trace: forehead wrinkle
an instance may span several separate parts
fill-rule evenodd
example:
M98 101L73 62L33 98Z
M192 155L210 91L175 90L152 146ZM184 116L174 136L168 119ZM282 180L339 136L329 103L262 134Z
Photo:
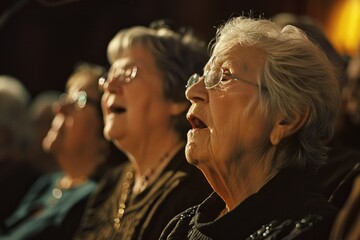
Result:
M240 47L233 51L229 58L229 62L231 62L231 67L234 72L248 76L254 76L258 74L258 72L264 63L265 59L265 57L262 52L257 49L258 48L248 47L241 47L240 45Z

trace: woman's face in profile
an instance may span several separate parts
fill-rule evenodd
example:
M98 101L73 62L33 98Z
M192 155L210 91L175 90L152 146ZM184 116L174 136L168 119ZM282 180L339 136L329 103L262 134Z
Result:
M89 80L87 75L80 75L68 90L61 101L55 107L55 115L50 129L43 141L44 148L55 153L62 152L67 153L85 151L89 148L99 148L104 140L101 134L102 120L96 102L100 103L100 96L96 84L92 83ZM84 97L78 94L83 92L86 92L87 102L85 106L79 106L78 103Z
M108 79L104 86L104 92L102 100L102 106L105 124L104 133L107 139L112 140L123 150L130 152L157 132L163 132L168 130L171 126L171 118L170 107L172 103L166 100L163 93L163 79L158 69L155 64L154 57L148 49L143 47L138 46L129 49L122 53L116 61L112 65L109 71ZM121 73L129 73L135 66L137 70L135 77L129 81L121 77Z
M189 162L196 164L201 168L201 166L226 172L228 167L244 163L248 159L249 164L257 149L261 147L267 139L265 128L268 124L266 118L260 109L259 104L259 88L246 82L229 78L223 78L221 82L214 88L206 90L203 77L199 82L187 89L186 95L192 104L188 113L188 117L192 123L193 129L189 131L186 149L186 155ZM234 52L217 56L215 61L208 62L205 68L205 72L214 67L222 68L225 73L233 74L238 78L257 84L257 75L263 62L261 55L252 49L248 48L240 47Z

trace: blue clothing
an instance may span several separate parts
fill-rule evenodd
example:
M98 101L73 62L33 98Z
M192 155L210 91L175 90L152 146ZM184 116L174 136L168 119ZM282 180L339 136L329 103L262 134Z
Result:
M9 218L5 220L4 226L0 234L0 240L7 240L42 239L71 239L78 226L86 204L87 199L96 186L95 182L91 180L83 184L76 187L63 190L57 187L57 182L65 175L61 172L58 172L45 175L39 178L30 189L21 202L16 210Z

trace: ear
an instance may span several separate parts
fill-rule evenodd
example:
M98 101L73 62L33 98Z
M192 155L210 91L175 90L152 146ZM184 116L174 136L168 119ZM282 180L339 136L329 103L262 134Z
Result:
M277 145L279 144L281 140L294 134L305 125L309 118L309 111L310 113L309 107L306 107L304 111L303 112L299 114L295 114L289 119L282 117L281 117L276 121L272 130L270 134L270 140L273 145Z
M190 104L190 102L177 102L171 101L169 107L169 112L171 116L177 116L181 114L182 113L187 110Z

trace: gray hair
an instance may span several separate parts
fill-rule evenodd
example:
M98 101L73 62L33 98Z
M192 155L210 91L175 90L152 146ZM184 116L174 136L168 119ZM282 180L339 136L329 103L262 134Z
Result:
M282 140L278 147L274 165L279 168L293 166L309 170L315 170L327 160L328 143L332 138L336 119L340 105L340 94L338 84L337 74L334 67L320 48L310 41L302 31L295 27L289 25L282 28L269 20L261 19L257 20L239 17L230 20L218 30L215 43L212 47L212 53L216 54L223 51L230 51L238 46L252 47L265 54L264 64L258 74L259 93L262 109L270 117L277 113L290 118L296 113L302 115L306 109L309 109L309 118L305 124L294 136Z
M32 138L32 130L27 110L29 103L31 99L31 95L24 85L17 79L13 77L5 75L0 75L0 124L1 128L6 129L8 135L9 141L7 146L12 149L3 149L4 146L0 146L1 155L6 154L2 151L15 151L19 154L26 154L25 152L29 150L31 144Z
M208 58L206 45L191 32L179 33L164 27L156 29L148 27L138 26L119 31L109 44L108 49L108 58L110 63L113 63L121 54L125 50L139 45L145 47L150 50L155 60L156 65L162 75L164 88L163 91L166 99L176 102L188 102L185 96L185 86L188 79L194 72L201 72ZM181 115L174 117L174 129L178 132L181 139L186 139L186 133L190 127L188 122L185 117L186 110Z

